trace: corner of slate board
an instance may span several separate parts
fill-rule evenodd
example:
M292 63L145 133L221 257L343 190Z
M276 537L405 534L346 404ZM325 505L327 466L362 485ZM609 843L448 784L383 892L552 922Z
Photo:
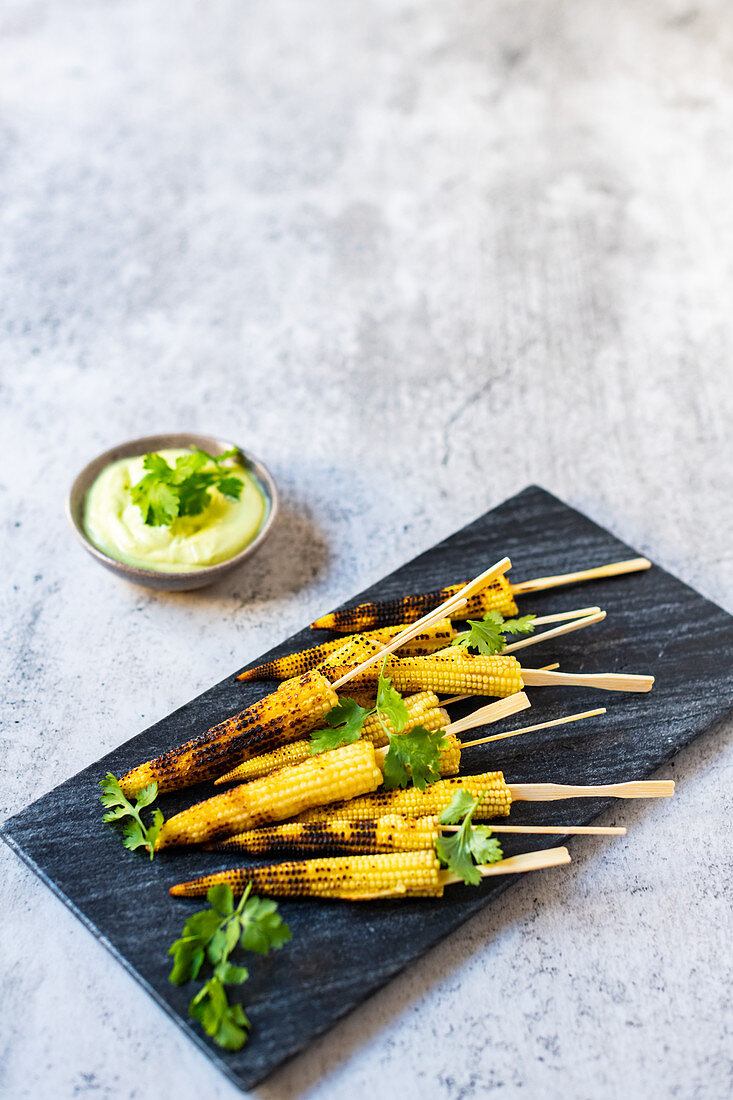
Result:
M118 775L136 763L178 744L267 693L269 683L241 683L231 675L14 816L0 831L6 841L131 973L217 1066L243 1090L256 1085L403 969L502 893L511 882L485 881L479 888L452 887L444 899L347 905L337 902L282 902L281 909L293 932L293 942L269 958L252 960L245 1003L254 1028L248 1045L230 1054L211 1045L186 1016L190 990L169 984L167 949L196 903L169 898L168 885L226 865L216 854L185 852L151 861L126 853L113 831L102 826L97 781L109 770ZM514 782L603 783L647 776L733 708L733 618L657 566L643 573L538 594L522 600L524 608L546 614L575 606L580 591L583 604L603 605L609 617L592 631L564 636L554 647L539 646L536 665L559 659L567 670L653 672L657 679L651 695L604 695L605 718L467 752L464 759L466 773L501 767ZM568 571L633 556L638 553L545 490L532 485L353 598L348 603L429 589L470 577L504 554L510 555L516 580ZM575 800L563 803L519 803L513 810L514 821L586 824L610 804L610 800ZM568 712L568 689L530 690L536 722L550 720ZM257 663L315 640L307 627L258 659ZM557 844L557 837L506 843L507 854ZM572 691L572 710L598 706L598 692ZM186 791L159 799L166 817L187 802ZM207 797L211 786L197 789L197 797Z

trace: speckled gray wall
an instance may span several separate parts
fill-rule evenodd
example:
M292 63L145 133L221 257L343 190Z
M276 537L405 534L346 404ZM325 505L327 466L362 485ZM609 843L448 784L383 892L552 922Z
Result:
M5 0L0 13L0 393L6 461L0 472L6 583L0 595L6 638L0 812L10 814L223 675L530 481L541 482L731 610L733 603L731 476L733 237L733 21L727 3L526 1L315 3L310 0L181 2ZM503 1097L721 1096L727 1087L730 1015L720 974L729 910L720 884L729 849L718 823L730 806L730 753L724 728L687 751L671 774L683 780L673 804L628 811L634 841L622 846L575 845L575 865L542 882L523 882L501 910L483 915L339 1027L260 1093L270 1099L351 1095L458 1100L494 1092ZM235 1094L42 886L4 849L5 902L0 1090L10 1097L228 1097ZM166 596L137 591L103 573L71 542L61 500L77 467L112 442L171 426L233 436L269 462L285 493L284 519L265 552L231 580L201 594Z

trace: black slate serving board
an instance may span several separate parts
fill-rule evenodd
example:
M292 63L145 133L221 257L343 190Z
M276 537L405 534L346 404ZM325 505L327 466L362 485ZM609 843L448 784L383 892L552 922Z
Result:
M265 959L248 960L251 976L243 991L253 1028L250 1041L240 1052L226 1053L208 1042L186 1013L192 989L169 984L167 947L177 937L188 914L202 905L168 896L168 885L233 863L213 853L183 852L150 860L124 851L116 832L102 824L98 780L108 771L120 775L133 765L191 737L272 690L273 684L237 682L235 673L72 778L5 823L0 834L221 1069L241 1088L250 1088L505 890L513 879L488 880L476 888L451 886L443 900L349 904L337 902L285 902L280 906L293 931L293 942ZM528 668L558 659L565 671L653 673L657 679L652 694L635 695L552 688L529 690L536 722L605 704L606 716L466 751L462 771L477 772L501 766L509 780L592 784L644 778L733 708L733 618L658 567L646 572L522 598L519 610L542 613L598 604L609 612L602 624L521 653ZM357 596L352 603L434 588L471 577L506 553L512 558L514 581L569 571L635 556L637 552L545 491L531 486ZM586 824L614 800L589 799L541 804L518 803L511 813L514 822ZM259 659L258 663L327 637L305 629ZM550 846L561 838L545 837L501 838L507 854ZM166 816L191 801L190 792L160 798ZM511 718L491 731L517 728ZM624 802L615 802L618 822L623 821ZM210 790L204 785L195 792L204 798Z

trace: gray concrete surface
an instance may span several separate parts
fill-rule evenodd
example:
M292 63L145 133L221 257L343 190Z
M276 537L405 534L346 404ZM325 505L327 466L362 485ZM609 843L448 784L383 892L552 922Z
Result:
M1 812L5 817L275 641L533 480L567 499L725 606L733 610L731 475L733 243L733 17L728 3L524 0L251 1L67 0L6 0L0 11L0 262L4 673ZM729 986L731 754L728 725L701 739L666 772L680 782L673 803L624 808L628 842L573 844L574 865L523 884L376 997L258 1091L262 1100L379 1096L385 1099L724 1097L731 1087ZM0 1094L14 1098L228 1098L238 1094L11 852L2 849ZM226 584L192 595L148 594L104 573L75 545L61 512L69 480L90 456L124 438L179 426L236 437L270 464L284 491L284 517L267 550Z

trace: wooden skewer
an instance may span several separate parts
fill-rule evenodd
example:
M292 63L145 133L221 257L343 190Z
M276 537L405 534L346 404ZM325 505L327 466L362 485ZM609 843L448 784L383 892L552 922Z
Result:
M515 873L521 873L569 863L572 859L566 847L557 847L507 858L492 864L477 865L477 869L483 877ZM446 885L464 881L457 875L448 871L444 871L439 873L441 882Z
M556 622L561 622L572 619L585 617L599 612L601 608L597 606L594 606L550 615L536 617L533 621L535 626L543 625Z
M502 650L502 654L507 654L526 647L587 627L603 620L606 616L606 611L600 610L595 613L582 618L577 618L552 629L519 641L510 644Z
M480 708L471 714L450 724L446 727L445 732L456 734L473 727L495 722L530 707L530 702L525 693L521 691Z
M513 784L508 787L513 801L548 801L578 797L596 797L645 798L670 797L674 794L675 781L634 781L594 786L578 786L555 784Z
M627 692L650 692L654 682L654 676L611 673L595 674L575 674L539 669L522 669L522 679L525 686L575 686Z
M502 833L555 835L559 836L566 835L626 835L628 830L624 827L578 826L563 826L509 825L496 825L492 823L487 826L494 833ZM440 830L446 832L458 832L462 826L458 825L438 825Z
M429 614L423 617L400 632L393 640L342 677L331 686L337 690L356 676L399 647L437 619L450 616L459 607L465 605L469 597L491 582L497 576L504 573L511 568L511 560L505 557L470 581L452 597L441 604Z
M462 749L486 744L490 742L517 736L525 733L565 724L606 713L606 707L574 714L554 720L541 723L506 733L497 734L476 740L462 743ZM453 727L447 727L454 733Z
M565 574L542 577L512 585L512 593L516 595L539 591L568 584L614 576L649 569L652 563L644 557L639 557L598 567Z

